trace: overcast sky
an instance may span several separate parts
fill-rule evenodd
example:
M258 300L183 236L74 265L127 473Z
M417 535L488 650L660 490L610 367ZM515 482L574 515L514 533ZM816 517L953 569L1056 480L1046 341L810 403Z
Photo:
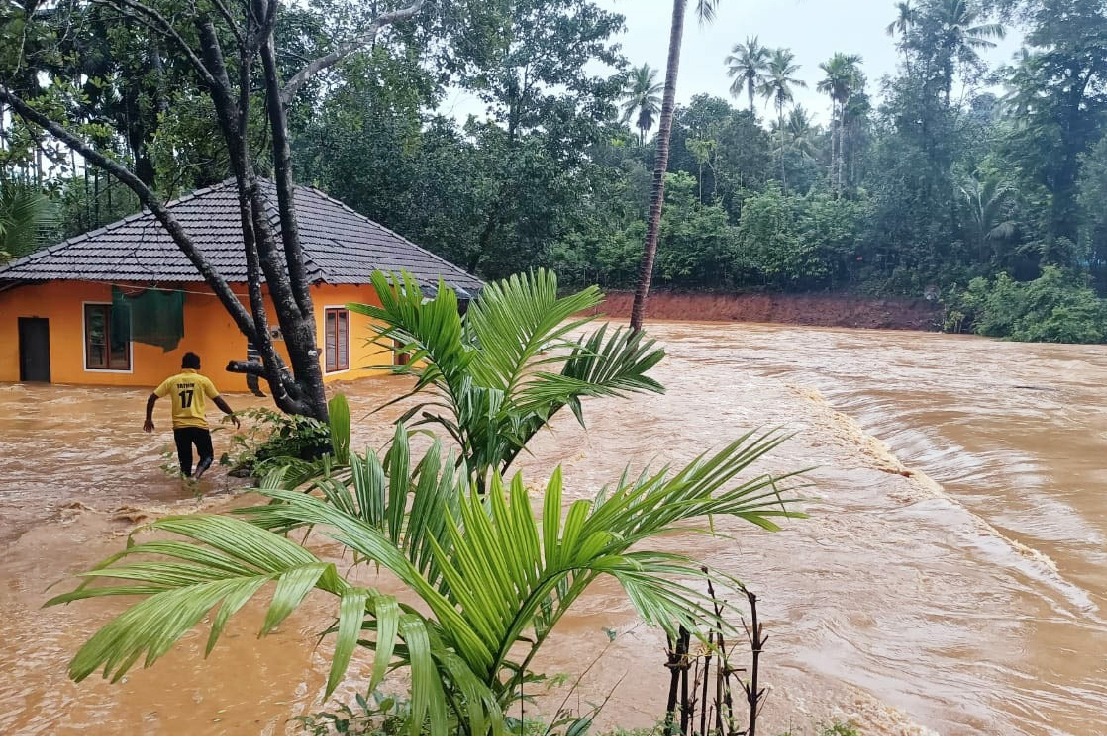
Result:
M814 90L821 73L817 67L838 51L860 55L871 93L875 99L881 77L895 72L898 56L893 39L886 35L884 29L895 16L894 0L721 0L714 24L700 28L693 12L695 0L689 0L689 14L685 26L678 82L678 103L687 103L692 96L702 92L729 98L730 80L724 62L734 45L755 34L764 46L790 48L800 66L797 76L807 82L809 87L795 89L795 101L808 109L820 123L829 121L829 99ZM646 63L659 70L658 80L663 81L672 8L672 0L595 0L600 7L625 15L627 31L616 39L633 67ZM992 67L1008 62L1020 44L1020 33L1009 31L1007 39L982 54ZM443 106L461 119L467 112L483 112L478 100L456 92ZM773 114L758 98L759 115ZM744 95L733 103L742 108L748 104Z
M821 76L818 66L838 51L862 56L862 67L870 83L870 94L876 94L881 76L894 73L898 58L893 39L885 35L885 27L895 18L894 0L721 0L714 23L701 27L693 14L695 0L689 0L678 80L678 103L686 103L697 92L729 97L730 82L724 61L736 44L755 34L762 46L790 48L800 67L797 77L806 80L808 87L794 90L795 99L825 123L829 118L829 100L814 88ZM625 15L627 30L619 40L632 66L644 63L660 70L658 78L663 80L671 16L672 0L596 0L599 6ZM1018 33L1011 33L993 49L982 54L993 67L1008 61L1020 44ZM759 98L760 114L772 113ZM734 103L742 108L748 105L744 95Z

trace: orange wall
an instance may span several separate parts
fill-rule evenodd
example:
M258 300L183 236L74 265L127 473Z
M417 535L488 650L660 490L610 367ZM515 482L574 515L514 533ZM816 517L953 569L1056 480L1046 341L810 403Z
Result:
M130 371L85 370L84 363L83 304L88 302L111 303L111 285L76 281L56 281L17 287L0 292L0 382L19 382L18 317L49 318L51 379L53 383L152 387L179 369L182 355L189 350L201 355L203 372L224 392L248 391L244 375L228 373L224 368L229 360L245 360L247 342L221 304L205 285L189 284L185 289L184 319L185 335L176 349L167 353L154 346L132 342L132 362ZM363 316L350 314L350 370L325 374L325 381L354 379L384 372L363 368L391 361L387 353L367 346L368 320ZM318 344L324 345L323 307L343 307L346 302L377 302L371 285L319 285L313 289ZM245 287L238 285L236 289L245 303ZM287 361L281 340L275 344ZM269 316L273 315L272 304L268 303Z
M351 312L349 318L349 347L350 369L325 373L324 381L345 380L388 373L388 369L373 369L372 367L392 363L392 353L370 344L370 320L365 316ZM318 285L311 292L316 315L316 337L322 353L325 349L325 308L342 308L348 303L366 303L379 306L379 301L371 285ZM321 356L321 360L325 368L325 357Z

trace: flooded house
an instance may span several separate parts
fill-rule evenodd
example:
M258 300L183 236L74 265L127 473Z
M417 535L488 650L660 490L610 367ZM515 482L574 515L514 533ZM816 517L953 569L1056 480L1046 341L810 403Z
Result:
M151 386L178 369L184 351L194 351L203 357L205 371L226 391L246 391L247 376L221 370L229 361L248 359L248 342L193 264L181 252L152 213L145 211L0 266L0 347L0 382L32 381L90 385ZM369 278L373 270L410 271L426 291L434 290L441 278L464 300L482 287L479 279L315 189L299 186L294 194L304 258L310 284L325 381L357 378L383 370L371 368L389 360L368 344L367 317L346 310L347 303L377 303ZM169 209L246 306L248 285L237 190L233 179L193 192L167 205ZM271 223L279 224L275 184L267 180L259 180ZM278 329L273 330L279 352L283 347ZM276 325L271 304L267 303L272 326Z

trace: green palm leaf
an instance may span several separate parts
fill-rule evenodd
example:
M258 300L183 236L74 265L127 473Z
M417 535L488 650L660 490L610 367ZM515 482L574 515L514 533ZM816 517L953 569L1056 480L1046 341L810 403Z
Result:
M583 397L622 396L634 392L663 392L662 386L646 374L665 354L640 333L616 331L609 334L606 326L581 339L571 337L595 317L578 317L601 301L602 294L594 287L559 298L555 274L543 269L486 285L463 317L458 315L456 294L441 282L434 298L425 300L416 281L408 274L373 274L373 284L381 295L380 306L352 304L349 308L373 319L375 327L369 341L391 351L396 342L413 358L409 364L390 368L416 378L411 391L383 407L423 392L434 396L409 408L397 422L419 425L438 425L460 446L460 457L474 480L483 485L491 470L503 471L560 409L568 406L583 426Z
M527 667L559 620L599 576L617 581L643 620L672 632L682 625L698 635L722 626L702 585L705 567L687 556L649 549L648 539L674 530L715 527L719 518L734 518L773 531L778 519L801 516L789 508L798 485L795 474L749 474L752 466L786 439L776 431L752 433L683 467L623 475L619 482L563 509L562 471L555 469L546 485L541 520L520 474L507 481L493 470L483 486L470 481L464 461L457 465L437 441L413 464L407 428L400 423L386 453L351 454L349 467L322 466L323 475L304 491L289 487L289 477L271 473L261 490L271 501L230 516L201 515L166 518L149 527L180 538L133 544L83 575L84 583L48 604L105 596L136 595L142 599L100 630L76 653L69 670L77 681L98 670L116 681L141 659L148 666L216 607L207 647L211 651L230 618L270 583L273 589L260 634L271 632L316 588L336 597L335 650L326 685L327 696L342 682L358 646L374 651L369 687L371 691L396 667L410 670L412 704L407 730L445 732L455 719L461 731L504 732L504 713L532 677ZM347 547L359 558L391 572L405 588L398 596L350 583L308 549L274 532L302 528ZM607 380L620 374L594 359L598 355L630 357L629 362L651 361L640 343L617 333L595 336L580 348L575 371L586 377L598 374ZM723 572L708 572L717 585L738 588L740 583Z
M70 664L69 675L79 682L98 669L115 682L142 658L148 667L221 602L213 622L206 652L210 652L228 622L266 583L276 583L259 636L271 632L300 605L310 589L320 589L340 597L335 653L325 692L329 697L346 673L368 611L375 631L374 660L369 689L377 687L397 655L414 670L420 686L413 694L413 725L420 726L425 717L434 731L442 732L446 726L441 678L451 672L451 680L461 678L456 660L451 659L450 671L439 667L440 654L433 653L429 631L435 627L414 611L404 611L393 596L348 585L331 563L321 561L305 548L242 520L220 516L200 515L169 518L153 523L148 529L181 535L193 540L154 541L133 545L82 576L89 581L103 578L141 583L129 586L99 587L82 586L48 601L49 606L95 597L126 595L147 596L103 627L84 644ZM502 731L502 715L486 708L496 700L489 694L484 694L482 724ZM112 565L121 559L155 553L161 560ZM291 493L300 501L309 500L338 514L336 509L300 493ZM479 681L469 675L468 690L477 699ZM307 515L307 523L321 522Z

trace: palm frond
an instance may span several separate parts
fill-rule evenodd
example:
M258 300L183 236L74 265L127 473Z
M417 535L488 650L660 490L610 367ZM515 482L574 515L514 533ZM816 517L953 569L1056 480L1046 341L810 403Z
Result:
M264 490L271 502L242 511L239 517L204 515L165 518L149 528L183 538L134 544L83 575L88 584L110 578L108 586L82 585L48 604L115 595L136 595L144 598L96 633L76 654L70 674L79 681L98 669L117 680L142 658L149 666L217 606L207 647L212 649L230 618L270 583L274 588L260 633L270 632L294 611L313 588L336 596L335 650L325 692L329 695L343 679L357 646L374 650L370 689L400 665L411 669L412 710L408 730L446 731L452 710L470 732L504 732L503 713L528 677L527 665L558 621L598 577L609 576L619 583L643 620L671 631L682 625L699 635L717 624L713 604L701 588L702 565L681 554L650 550L644 543L653 536L729 516L774 531L778 519L802 516L788 507L795 501L795 474L758 474L742 481L736 479L786 438L777 432L751 433L713 454L704 454L680 469L625 473L617 484L564 509L561 469L556 469L546 485L541 520L520 474L508 481L493 472L486 490L468 482L465 468L456 468L437 443L413 465L406 427L400 426L384 458L372 452L351 455L351 467L316 481L310 489L323 497L280 487L280 475L268 476ZM307 528L347 547L359 557L391 572L405 587L403 599L351 583L306 548L269 530ZM626 347L618 332L610 339L598 338L594 345ZM521 647L527 656L520 660L509 657ZM717 582L734 582L714 571Z
M135 582L129 586L93 587L83 585L48 602L50 606L88 598L123 595L146 596L95 633L76 654L69 666L70 677L79 682L97 670L117 682L142 658L148 667L218 605L206 649L210 653L229 620L268 583L276 584L259 635L268 634L296 610L313 588L338 596L339 610L335 651L325 693L328 697L344 677L365 622L370 622L376 635L370 689L375 688L389 669L405 663L412 668L412 719L417 727L427 718L433 731L443 733L447 726L442 678L460 679L458 663L450 654L436 651L430 632L438 627L407 607L401 607L393 596L349 585L338 573L334 564L322 561L300 545L242 520L224 516L197 515L166 518L148 526L149 530L170 533L190 539L186 541L155 541L131 546L110 559L110 565L100 566L81 575L87 581L106 579ZM303 515L300 522L315 525L342 522L353 525L371 558L395 569L404 556L386 538L331 506L302 493L272 491L278 497L284 494L292 512L313 505L316 515ZM484 725L503 733L502 715L495 710L496 700L471 673L466 687L486 707L481 717ZM111 565L120 559L155 554L160 560ZM409 581L420 581L411 568L403 570ZM434 594L433 588L425 584L419 590ZM445 600L438 596L439 608L448 608ZM449 660L449 668L440 665L440 658Z
M583 425L582 398L662 391L661 386L645 374L665 355L651 340L617 331L609 337L604 328L579 341L571 336L596 317L582 314L598 305L603 296L595 286L559 297L555 273L541 269L486 285L463 317L458 316L455 293L442 283L433 299L424 299L413 276L373 274L373 286L382 293L380 306L352 304L348 307L375 320L371 341L390 349L394 340L413 356L410 365L392 368L417 378L411 390L383 407L425 392L434 398L409 407L397 421L412 425L439 425L461 448L460 458L474 479L484 480L491 469L506 469L542 427L567 405Z
M475 346L479 348L472 365L474 379L484 386L497 388L508 394L512 392L522 376L541 353L558 348L561 339L592 319L587 317L572 319L574 315L596 306L603 296L595 286L562 298L557 296L557 281L553 272L540 269L530 274L514 275L503 281L487 285L466 315L466 324Z

